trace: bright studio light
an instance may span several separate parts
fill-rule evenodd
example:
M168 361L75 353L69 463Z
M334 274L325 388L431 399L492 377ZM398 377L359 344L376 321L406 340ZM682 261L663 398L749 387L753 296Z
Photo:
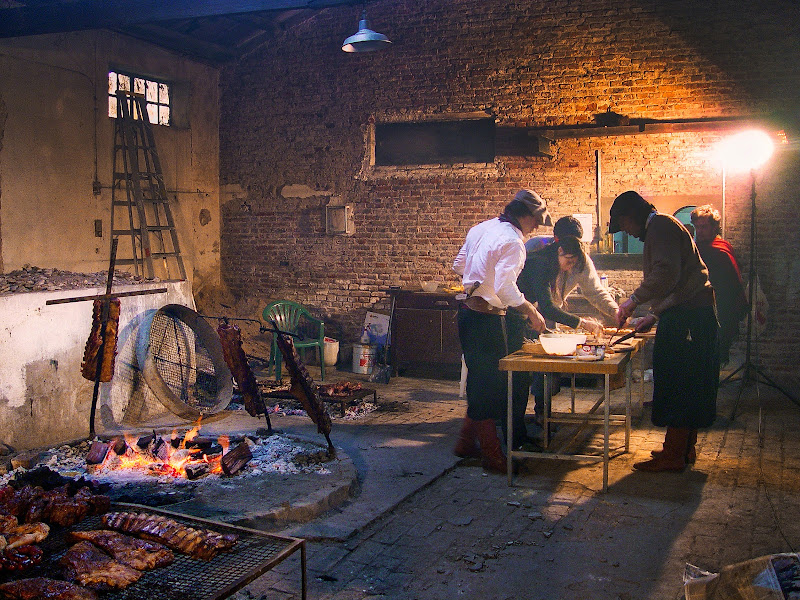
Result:
M760 167L770 158L774 150L774 143L771 137L765 132L761 130L748 130L730 136L722 140L717 147L717 154L728 172L734 173L739 172L746 172Z

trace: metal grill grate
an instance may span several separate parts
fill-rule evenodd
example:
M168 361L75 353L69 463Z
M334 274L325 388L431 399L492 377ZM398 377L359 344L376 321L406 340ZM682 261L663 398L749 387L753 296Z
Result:
M239 537L231 551L221 553L208 561L194 558L175 552L175 560L171 565L145 572L137 582L122 590L110 592L102 595L110 600L141 600L145 598L157 598L161 600L220 600L240 589L299 549L303 550L304 539L278 536L257 531L186 516L145 506L116 503L111 509L140 513L164 515L182 524L196 528L204 528L220 533L235 533ZM61 570L57 562L71 544L67 539L68 528L53 527L51 534L41 545L47 558L42 565L24 573L24 577L41 576L62 579ZM103 529L100 516L93 516L70 528L74 530ZM305 582L304 550L301 554L302 581ZM11 580L0 577L0 581Z

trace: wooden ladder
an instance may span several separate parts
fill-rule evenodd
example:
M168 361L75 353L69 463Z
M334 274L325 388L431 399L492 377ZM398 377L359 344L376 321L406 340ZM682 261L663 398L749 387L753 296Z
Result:
M186 279L186 273L180 251L178 237L165 188L163 176L144 97L128 92L117 92L117 116L115 124L111 218L112 239L122 236L129 236L131 240L129 255L123 250L116 260L117 265L133 265L135 275L150 279L175 279ZM115 222L122 227L129 227L116 229ZM127 245L119 244L120 250Z

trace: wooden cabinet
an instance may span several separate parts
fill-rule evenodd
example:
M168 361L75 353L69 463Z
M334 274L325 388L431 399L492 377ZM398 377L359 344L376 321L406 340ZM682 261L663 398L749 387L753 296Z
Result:
M394 297L390 353L391 363L398 374L403 375L439 378L459 378L461 366L461 349L458 334L457 313L459 304L454 294L420 292L405 290L389 290Z

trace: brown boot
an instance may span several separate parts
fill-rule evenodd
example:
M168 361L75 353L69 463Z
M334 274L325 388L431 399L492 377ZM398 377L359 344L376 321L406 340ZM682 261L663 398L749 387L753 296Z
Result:
M689 428L681 428L667 427L663 449L659 455L648 461L633 464L634 468L638 470L653 472L670 471L681 471L685 469L686 463L686 455L690 432Z
M695 464L697 458L695 445L697 441L697 429L690 429L685 458L686 464ZM663 447L662 450L654 450L650 452L653 457L659 457L663 452Z
M481 458L481 453L477 443L477 422L466 416L463 422L458 439L453 451L455 455L461 458Z
M493 419L484 419L476 422L477 432L480 445L480 452L482 456L482 466L487 470L505 474L507 473L507 459L501 448L500 441L497 435L495 423Z

